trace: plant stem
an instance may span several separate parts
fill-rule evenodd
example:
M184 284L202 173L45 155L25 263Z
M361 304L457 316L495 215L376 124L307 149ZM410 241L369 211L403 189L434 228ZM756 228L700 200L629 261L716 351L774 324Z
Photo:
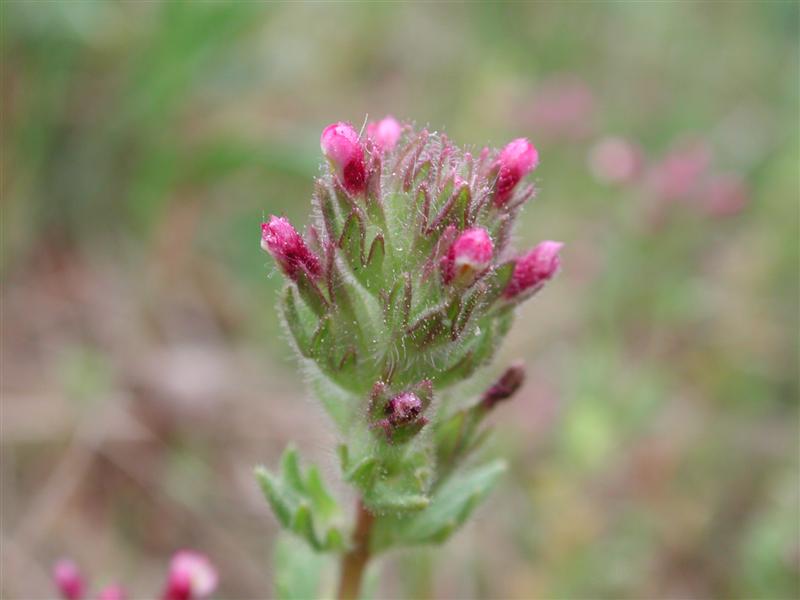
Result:
M368 511L359 498L356 508L356 524L353 539L353 546L342 558L339 585L337 596L338 600L357 600L364 571L370 557L370 551L369 547L370 535L374 519L373 515Z

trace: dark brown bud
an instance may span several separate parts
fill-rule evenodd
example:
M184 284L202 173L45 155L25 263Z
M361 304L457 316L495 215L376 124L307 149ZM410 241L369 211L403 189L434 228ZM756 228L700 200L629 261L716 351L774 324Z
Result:
M525 377L525 369L523 363L520 361L511 365L484 393L481 399L482 405L488 410L492 409L496 404L511 397L523 384Z

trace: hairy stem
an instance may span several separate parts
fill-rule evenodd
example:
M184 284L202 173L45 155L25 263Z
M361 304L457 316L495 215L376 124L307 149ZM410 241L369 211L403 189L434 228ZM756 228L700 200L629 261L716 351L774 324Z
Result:
M374 519L373 515L368 511L359 498L356 509L356 524L353 539L353 547L342 557L338 592L336 597L340 600L357 600L365 568L370 558L370 551L369 547L370 535Z

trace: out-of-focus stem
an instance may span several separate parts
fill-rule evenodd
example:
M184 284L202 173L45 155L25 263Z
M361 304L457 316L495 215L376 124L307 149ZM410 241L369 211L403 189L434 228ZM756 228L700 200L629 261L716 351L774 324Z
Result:
M369 544L371 531L374 519L373 515L368 511L359 498L356 509L356 524L353 539L353 546L342 558L339 585L337 596L338 600L357 600L365 568L370 558Z

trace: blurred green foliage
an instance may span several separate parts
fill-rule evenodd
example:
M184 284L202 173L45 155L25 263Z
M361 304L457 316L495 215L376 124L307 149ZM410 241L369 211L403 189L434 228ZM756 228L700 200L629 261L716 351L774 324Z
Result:
M265 364L290 364L273 304L281 280L256 244L261 217L276 212L302 224L320 159L317 139L323 125L336 120L362 121L389 113L446 131L456 142L477 147L526 134L540 148L539 197L525 212L518 233L519 248L546 238L566 241L563 273L522 315L504 355L526 354L531 376L526 393L509 406L497 452L516 457L501 489L472 530L429 560L403 559L388 584L417 597L682 597L787 598L800 596L798 526L798 165L798 4L793 2L670 3L408 3L72 2L3 2L2 7L3 288L34 279L45 255L118 273L136 305L169 321L176 288L190 290L219 309L223 347L252 353ZM621 134L639 145L651 166L686 135L698 136L712 149L714 168L738 173L749 185L749 201L739 214L717 219L677 203L658 227L648 219L655 202L646 186L611 186L598 182L587 166L587 154L598 138ZM101 356L79 332L72 341L55 335L44 343L60 347L67 393L111 387L119 361ZM555 91L574 80L589 90L589 105L556 127L536 110L538 99L554 93L556 107L570 103ZM208 472L177 445L169 468L180 495L201 497ZM202 446L236 439L237 431L192 432ZM222 596L258 592L223 575ZM147 546L126 549L131 561L148 553Z

